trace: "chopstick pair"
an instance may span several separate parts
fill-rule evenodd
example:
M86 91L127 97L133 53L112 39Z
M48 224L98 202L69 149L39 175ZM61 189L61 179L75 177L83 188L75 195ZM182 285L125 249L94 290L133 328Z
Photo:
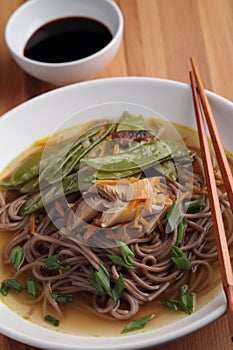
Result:
M213 114L194 60L191 58L192 71L190 73L190 80L191 84L197 125L201 150L203 159L203 163L205 174L211 210L218 254L221 275L223 287L227 300L227 312L229 328L232 342L233 340L233 276L231 263L222 215L217 190L209 145L204 122L204 116L205 116L216 156L228 196L232 211L233 211L233 181L232 174L224 149L214 118Z

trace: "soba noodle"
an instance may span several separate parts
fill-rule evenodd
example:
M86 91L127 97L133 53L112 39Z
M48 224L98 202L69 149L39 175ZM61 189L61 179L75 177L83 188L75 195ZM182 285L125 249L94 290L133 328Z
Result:
M99 211L88 223L84 223L75 231L77 235L69 237L69 227L75 227L75 220L72 214L78 206L82 197L80 192L68 195L66 204L62 199L58 198L44 210L43 208L31 214L20 216L19 210L31 197L31 193L23 195L12 189L0 191L0 232L9 232L9 240L4 250L3 256L4 264L11 266L12 274L9 278L22 281L28 276L34 277L38 293L36 298L23 296L20 300L30 306L41 303L43 316L48 315L48 307L52 307L57 318L62 319L63 315L62 308L53 296L62 294L75 295L86 293L90 301L91 309L102 317L107 317L122 320L128 320L137 314L141 305L156 300L163 300L169 298L178 299L180 286L187 286L190 293L198 293L206 288L211 281L214 267L217 263L217 253L212 226L212 221L207 191L203 174L202 161L196 152L193 159L195 172L190 171L189 167L183 167L181 176L178 181L160 180L160 188L166 192L166 196L176 202L185 220L185 229L179 247L191 263L191 270L181 270L172 260L174 253L170 247L177 246L178 224L171 232L167 232L169 206L163 208L150 233L145 233L148 228L148 217L139 219L138 225L142 231L141 235L134 237L132 227L128 227L123 234L121 230L116 232L110 227L104 227L98 224L100 218ZM98 271L101 264L109 273L111 286L115 285L121 275L124 281L125 287L116 303L109 293L100 293L90 281L93 276L93 271ZM233 225L232 216L226 196L217 172L215 173L219 184L219 192L226 229L228 244L232 245L233 235ZM130 261L133 267L121 266L113 262L110 256L120 256L119 247L114 244L115 240L126 242L132 253ZM24 252L24 260L17 272L11 265L11 255L13 248L18 246L22 247ZM203 205L198 211L190 212L183 212L184 203L198 198L205 193L205 200ZM46 267L46 259L57 254L63 265L69 268L50 270ZM90 222L93 222L94 230L90 229Z

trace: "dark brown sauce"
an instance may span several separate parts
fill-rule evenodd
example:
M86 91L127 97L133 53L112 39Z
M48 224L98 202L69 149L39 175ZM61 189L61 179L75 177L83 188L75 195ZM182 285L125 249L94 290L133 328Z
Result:
M81 59L91 55L97 52L106 46L112 40L112 35L108 28L102 23L93 19L84 17L67 17L59 19L47 23L38 29L30 38L26 44L24 51L24 55L28 58L37 61L51 63L57 63L68 62Z

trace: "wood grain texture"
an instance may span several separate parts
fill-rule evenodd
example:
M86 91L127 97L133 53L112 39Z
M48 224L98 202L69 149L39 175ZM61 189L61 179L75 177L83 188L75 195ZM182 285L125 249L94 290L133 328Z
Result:
M189 56L195 57L205 88L215 92L233 101L233 90L232 86L233 66L233 0L115 0L122 10L125 19L124 36L120 49L113 60L96 78L123 76L149 76L177 80L189 83ZM21 0L0 0L0 115L23 102L46 91L52 90L56 87L33 78L23 72L13 61L6 46L4 39L4 29L7 21L12 12L25 1ZM233 349L229 336L227 320L225 316L193 334L164 345L152 349L154 350L226 350ZM4 336L0 335L0 350L35 350L36 348L19 343Z

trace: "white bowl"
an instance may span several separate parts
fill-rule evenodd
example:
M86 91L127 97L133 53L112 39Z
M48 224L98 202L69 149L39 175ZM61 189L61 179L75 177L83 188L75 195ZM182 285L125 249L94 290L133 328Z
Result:
M191 92L187 84L172 81L150 78L122 78L102 79L70 85L39 96L15 108L0 118L0 147L2 151L0 159L0 171L21 152L36 140L43 138L53 133L67 118L75 113L92 106L102 104L102 118L109 114L109 102L114 102L111 114L119 113L119 101L122 108L128 108L129 104L134 104L134 112L137 107L140 113L142 108L155 110L171 121L177 122L189 127L196 129ZM44 349L69 350L109 350L142 349L168 342L197 330L220 317L226 310L226 299L221 289L216 293L208 293L208 300L202 303L196 312L173 323L163 324L156 329L156 325L159 320L155 310L155 317L143 332L135 332L128 335L104 336L96 337L92 335L93 329L86 329L91 334L86 336L66 334L46 328L41 327L22 318L13 310L0 301L0 332L19 341ZM233 103L208 91L208 96L220 131L220 135L224 135L224 144L229 151L233 151L232 127ZM79 119L80 123L85 122L87 117ZM94 119L100 116L94 115Z
M80 81L92 78L110 62L116 53L120 45L123 32L123 16L118 6L112 0L33 0L25 3L16 10L10 18L5 29L5 39L8 47L14 59L22 69L31 75L41 80L57 85L63 85ZM37 29L49 22L57 18L70 17L88 17L103 23L110 31L112 35L112 40L102 49L94 54L79 60L63 63L45 63L32 60L24 56L24 49L28 40Z

